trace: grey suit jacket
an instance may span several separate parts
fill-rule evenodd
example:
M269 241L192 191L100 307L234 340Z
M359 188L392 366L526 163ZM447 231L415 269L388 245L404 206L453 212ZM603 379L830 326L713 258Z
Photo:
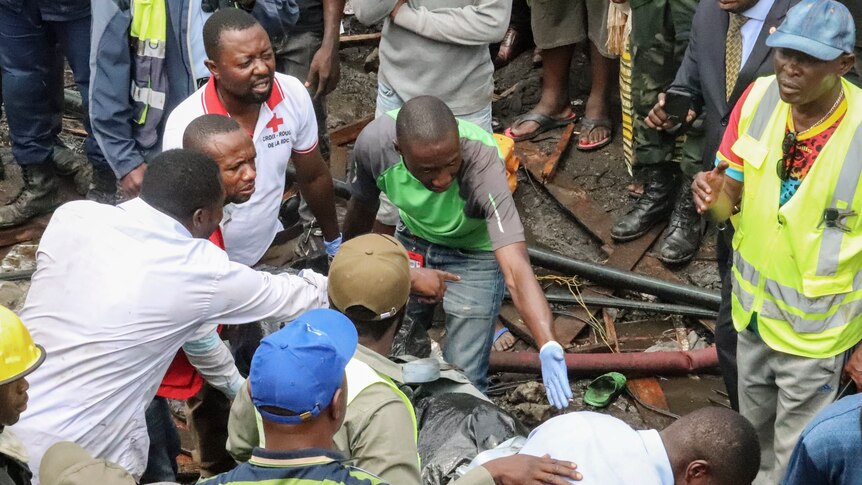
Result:
M729 14L721 10L715 0L700 1L693 20L690 39L684 58L671 87L688 92L693 96L696 109L705 115L704 126L705 135L703 159L705 169L711 168L728 119L735 103L751 82L758 77L773 74L772 49L764 44L771 28L779 26L785 17L787 10L800 0L776 0L768 14L751 53L741 69L730 99L726 100L725 52L726 34L729 23Z

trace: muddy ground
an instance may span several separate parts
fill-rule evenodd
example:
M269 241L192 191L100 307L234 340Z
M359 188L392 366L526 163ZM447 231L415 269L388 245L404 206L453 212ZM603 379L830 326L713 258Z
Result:
M600 246L586 231L563 212L553 198L521 170L515 198L531 244L542 245L569 256L601 263L605 258ZM619 102L617 98L612 109L617 123L613 144L594 153L583 153L573 149L568 151L557 174L557 178L570 178L587 189L592 199L605 210L609 219L621 215L633 200L627 188L632 181L623 162L619 122ZM374 113L376 93L376 74L365 72L366 59L372 51L370 46L341 48L341 81L337 90L328 97L328 128L332 130ZM679 333L701 339L700 346L711 342L711 334L700 325L680 318L639 312L619 311L614 313L618 334L639 343L627 350L643 350L655 344L662 344L668 349L679 348L676 337ZM541 68L532 66L529 51L496 73L496 93L502 93L517 84L513 93L494 104L494 115L504 127L538 101L541 83ZM496 402L532 427L556 413L545 403L544 392L536 375L507 374L494 377L491 395ZM697 408L727 401L718 392L724 390L720 379L712 374L687 377L665 378L657 376L673 413L683 414ZM714 230L709 230L697 259L684 268L672 268L684 280L699 286L718 288L718 279L714 257ZM636 405L630 397L623 395L604 411L623 419L636 428L661 427L671 422L666 417ZM9 153L8 127L4 116L0 121L0 151L6 170L6 177L0 184L0 203L14 198L21 183L20 174ZM32 268L35 246L33 242L0 250L0 268L4 271ZM586 57L580 52L573 63L571 93L576 110L583 106L589 86L589 76ZM18 309L22 305L29 282L0 282L0 303ZM77 121L66 119L61 139L80 154L82 150L81 126ZM575 397L568 411L586 409L581 398L589 379L572 380ZM540 137L536 142L550 153L560 134L559 130ZM350 19L345 24L348 34L367 31ZM527 345L520 341L516 348L525 350ZM564 306L554 308L565 312ZM586 331L583 339L591 338ZM639 299L643 295L628 295Z

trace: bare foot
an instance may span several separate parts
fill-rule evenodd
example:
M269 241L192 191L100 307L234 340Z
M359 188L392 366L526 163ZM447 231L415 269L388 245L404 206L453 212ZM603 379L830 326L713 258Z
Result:
M507 330L500 334L499 332L505 329L499 320L495 325L495 335L500 335L493 341L493 349L496 351L506 351L514 347L517 338Z

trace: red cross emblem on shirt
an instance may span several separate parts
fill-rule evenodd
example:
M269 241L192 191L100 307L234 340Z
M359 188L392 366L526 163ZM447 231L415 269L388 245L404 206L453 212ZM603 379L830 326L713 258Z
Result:
M283 124L283 119L274 114L272 119L267 123L266 127L271 129L273 133L276 133L281 124Z

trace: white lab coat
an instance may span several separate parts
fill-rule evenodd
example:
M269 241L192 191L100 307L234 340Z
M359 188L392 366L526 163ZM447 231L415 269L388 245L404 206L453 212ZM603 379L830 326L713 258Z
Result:
M87 201L70 202L56 210L37 250L37 269L21 317L36 342L45 347L48 358L30 377L30 403L20 422L12 427L28 448L32 470L37 471L43 454L53 443L63 440L75 441L97 457L118 463L138 479L145 469L149 445L144 413L177 350L187 341L205 336L219 324L241 324L264 320L290 321L305 311L328 305L326 278L313 272L301 276L271 275L228 260L227 254L206 239L195 239L180 223L137 198L115 207Z

